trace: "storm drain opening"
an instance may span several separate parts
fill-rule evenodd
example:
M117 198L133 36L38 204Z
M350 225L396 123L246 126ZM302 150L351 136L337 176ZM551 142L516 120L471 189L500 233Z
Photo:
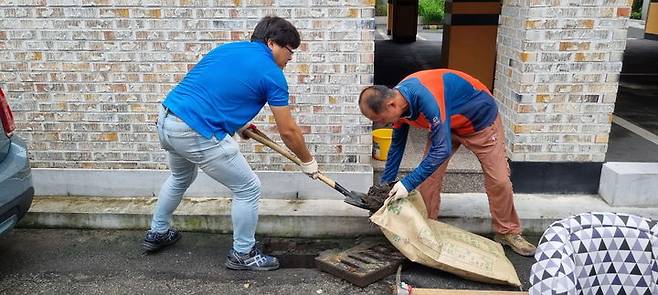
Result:
M344 246L341 243L328 240L307 240L285 239L275 239L271 238L263 241L262 244L262 248L263 252L269 255L275 256L279 261L281 268L316 268L315 258L322 252L329 249L340 248Z

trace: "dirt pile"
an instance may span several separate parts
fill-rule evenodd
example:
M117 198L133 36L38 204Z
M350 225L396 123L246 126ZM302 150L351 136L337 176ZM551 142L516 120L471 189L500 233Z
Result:
M392 185L384 184L379 184L371 187L370 188L366 196L362 197L363 201L367 204L371 212L375 212L383 206L384 201L388 198L388 194L392 187Z

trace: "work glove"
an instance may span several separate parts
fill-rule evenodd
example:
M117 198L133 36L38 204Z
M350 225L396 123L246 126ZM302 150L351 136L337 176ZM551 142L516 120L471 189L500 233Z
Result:
M236 133L244 140L246 140L251 139L243 132L246 130L251 129L256 132L257 128L254 124L249 123L241 127Z
M301 168L302 172L306 174L310 177L314 179L317 179L319 173L319 169L317 161L313 158L312 159L312 160L308 162L304 163L301 164Z
M405 198L409 193L405 186L403 185L401 181L398 181L389 192L388 195L389 197L393 197L391 201L396 200L401 198Z

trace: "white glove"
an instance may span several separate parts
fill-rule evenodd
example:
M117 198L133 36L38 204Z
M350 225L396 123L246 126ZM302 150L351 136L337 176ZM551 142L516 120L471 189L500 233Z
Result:
M397 199L406 197L409 193L405 186L403 185L401 181L398 181L389 192L388 195L390 198L392 195L393 199L391 200L395 200Z
M301 164L301 168L302 172L306 174L310 177L314 179L317 179L319 171L319 169L317 161L313 158L310 162L303 163Z

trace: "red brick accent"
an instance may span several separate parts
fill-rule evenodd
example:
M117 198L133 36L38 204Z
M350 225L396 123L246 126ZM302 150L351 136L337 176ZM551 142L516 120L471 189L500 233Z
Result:
M618 8L617 11L617 16L624 17L628 17L630 14L630 8L626 7L624 8Z

